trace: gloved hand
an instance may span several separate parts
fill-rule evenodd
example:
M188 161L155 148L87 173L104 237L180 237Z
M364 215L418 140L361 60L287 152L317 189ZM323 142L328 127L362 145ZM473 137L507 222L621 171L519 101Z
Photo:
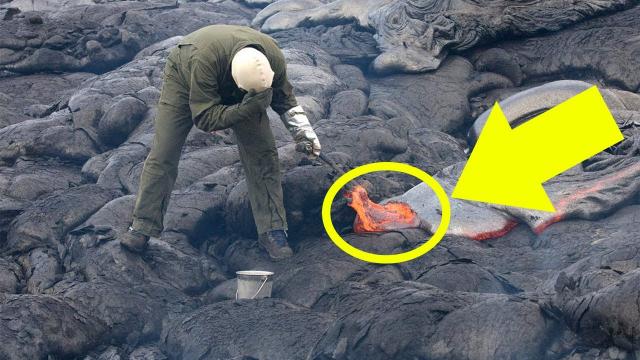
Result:
M296 141L296 151L304 153L308 155L312 159L314 159L320 155L321 150L321 146L314 131L311 136L304 136L297 140Z
M272 102L273 88L268 88L260 92L256 92L255 90L249 90L243 99L239 107L243 112L253 115L257 114L262 111L268 108Z
M281 118L284 124L291 134L296 144L296 150L306 154L313 159L319 156L321 151L321 146L318 138L301 106L296 106L283 114Z

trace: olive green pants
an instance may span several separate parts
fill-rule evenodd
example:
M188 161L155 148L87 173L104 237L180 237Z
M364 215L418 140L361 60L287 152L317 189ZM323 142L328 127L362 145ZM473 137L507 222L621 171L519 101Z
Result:
M164 69L164 80L155 118L155 133L151 150L144 163L134 210L132 227L149 236L158 237L164 228L163 222L178 173L178 164L185 141L193 125L188 102L189 94L184 68L191 50L189 46L180 46L171 51ZM277 150L267 114L264 111L253 119L236 124L232 128L237 140L240 157L247 179L248 193L255 222L259 234L272 230L287 229L281 182L281 175Z

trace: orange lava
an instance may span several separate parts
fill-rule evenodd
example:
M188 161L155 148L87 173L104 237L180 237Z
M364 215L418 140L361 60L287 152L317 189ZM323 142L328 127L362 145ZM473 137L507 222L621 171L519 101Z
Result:
M370 200L367 192L365 188L358 185L344 196L351 201L347 204L357 212L353 230L357 233L378 232L383 232L407 228L415 228L419 226L420 221L417 215L408 204L400 202L391 202L384 204L378 204Z
M464 236L473 240L481 241L486 240L493 239L501 237L505 235L518 226L518 222L514 220L510 220L503 228L499 229L485 232L464 234Z
M533 229L534 233L540 234L551 225L565 219L570 205L578 202L583 199L587 198L593 194L600 191L607 186L611 186L616 183L621 179L625 177L632 176L640 170L640 164L636 163L635 164L615 173L604 177L587 188L580 189L569 195L559 200L556 206L556 212L554 216L542 222Z

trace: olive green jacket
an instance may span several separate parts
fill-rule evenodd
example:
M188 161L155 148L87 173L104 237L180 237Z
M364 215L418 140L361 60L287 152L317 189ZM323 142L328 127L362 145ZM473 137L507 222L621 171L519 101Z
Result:
M187 35L180 41L179 45L189 45L193 47L187 64L180 64L184 72L189 94L189 105L195 126L204 131L218 130L227 126L220 127L226 121L221 121L230 105L238 104L242 101L245 92L237 87L231 75L231 61L238 50L248 46L256 47L264 53L268 59L274 73L273 87L272 109L281 115L297 105L292 86L287 79L285 58L276 41L268 35L247 27L230 25L212 25L200 29Z

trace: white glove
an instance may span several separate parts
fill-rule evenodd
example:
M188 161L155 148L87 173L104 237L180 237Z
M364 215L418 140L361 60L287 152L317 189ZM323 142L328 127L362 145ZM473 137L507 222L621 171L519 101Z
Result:
M321 147L319 140L308 119L304 110L301 106L296 106L281 115L281 119L287 129L291 134L296 144L296 150L307 154L312 158L318 157L320 155Z

